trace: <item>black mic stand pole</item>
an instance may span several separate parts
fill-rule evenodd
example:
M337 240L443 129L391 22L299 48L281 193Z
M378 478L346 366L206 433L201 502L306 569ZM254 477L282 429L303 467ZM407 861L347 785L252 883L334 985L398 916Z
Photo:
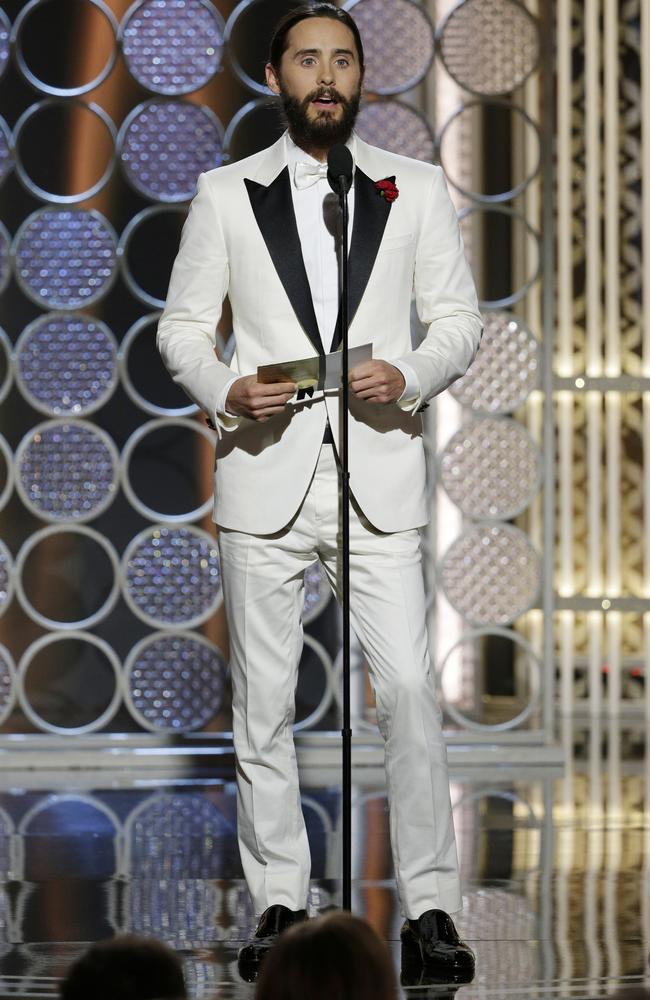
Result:
M342 690L342 902L342 909L351 910L351 819L352 803L350 683L350 539L349 534L350 486L348 440L348 415L349 397L348 374L349 290L348 239L349 213L348 208L348 186L345 176L336 177L341 211L342 230L339 245L340 251L339 280L342 357L342 380L340 406L340 460L342 539L342 575L341 588L343 631Z
M351 910L351 818L352 804L350 688L350 538L349 534L350 486L348 441L349 411L348 358L349 315L348 308L349 282L348 249L348 224L349 220L347 186L345 181L339 180L342 223L340 282L342 356L342 385L341 398L342 420L340 436L341 447L342 511L342 598L343 620L343 681L342 758L342 905L345 910Z

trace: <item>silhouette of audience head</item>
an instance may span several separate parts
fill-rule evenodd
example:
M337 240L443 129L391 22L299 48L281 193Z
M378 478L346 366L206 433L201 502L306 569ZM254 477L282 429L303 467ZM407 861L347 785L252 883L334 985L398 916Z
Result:
M365 921L350 914L337 911L316 919L297 924L282 934L264 960L257 985L256 1000L370 1000L396 1000L398 995L395 974L388 950L385 944Z
M61 987L61 1000L150 1000L184 1000L186 993L181 961L174 951L157 940L134 936L121 936L94 944L69 969Z

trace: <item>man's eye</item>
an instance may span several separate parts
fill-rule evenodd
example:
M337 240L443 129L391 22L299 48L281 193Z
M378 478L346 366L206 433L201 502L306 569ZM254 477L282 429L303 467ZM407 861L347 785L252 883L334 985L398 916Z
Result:
M305 59L304 57L302 64L304 65L313 64L315 60L311 57L306 57Z
M337 64L345 66L346 66L350 65L348 60L344 58L339 58L341 59L337 60Z

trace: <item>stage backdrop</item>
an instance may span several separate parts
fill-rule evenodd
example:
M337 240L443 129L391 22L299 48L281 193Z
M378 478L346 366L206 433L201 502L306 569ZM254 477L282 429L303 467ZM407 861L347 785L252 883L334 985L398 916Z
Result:
M193 733L193 743L228 739L227 631L221 605L219 560L210 515L214 439L204 420L170 382L155 352L154 334L180 232L199 172L247 155L271 143L284 127L261 82L271 24L294 3L278 0L139 0L130 7L118 0L36 0L6 3L0 17L0 206L1 487L0 492L0 718L5 749L12 734L62 734L83 742L91 732L166 743L177 734ZM486 323L483 343L472 370L426 412L432 523L423 541L430 599L432 652L452 744L489 743L520 759L552 741L555 664L553 625L554 424L551 403L554 316L552 43L550 6L504 0L417 3L412 0L349 0L367 50L366 92L358 132L371 143L442 165L457 208ZM309 745L319 748L319 735L338 728L339 618L317 563L306 572L305 607L306 643L299 683L297 725ZM355 648L354 725L372 748L378 741L362 656ZM560 262L579 267L565 210ZM219 329L219 354L227 360L232 349L227 303ZM560 167L574 154L564 116ZM561 420L563 459L566 468L567 429ZM567 493L560 492L565 539ZM423 335L414 312L413 343Z

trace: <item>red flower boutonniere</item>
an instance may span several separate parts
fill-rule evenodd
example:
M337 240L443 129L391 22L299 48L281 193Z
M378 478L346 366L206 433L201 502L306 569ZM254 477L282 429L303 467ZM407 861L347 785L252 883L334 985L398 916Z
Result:
M394 202L399 197L399 191L395 183L395 176L380 180L375 183L375 187L381 197L390 203Z

